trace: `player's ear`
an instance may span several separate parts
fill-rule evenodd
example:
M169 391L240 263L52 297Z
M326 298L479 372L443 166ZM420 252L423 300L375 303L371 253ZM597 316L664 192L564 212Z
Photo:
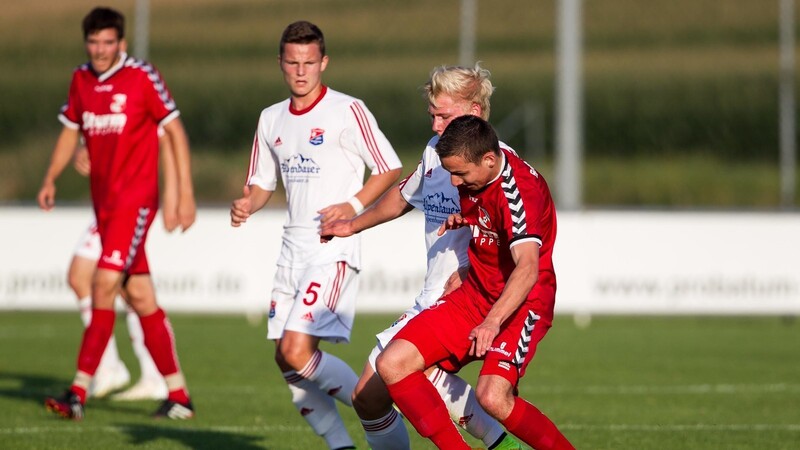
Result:
M490 150L483 154L482 160L486 166L490 169L494 168L497 162L497 155L491 150Z
M482 112L482 108L481 107L478 103L474 102L472 102L469 109L469 114L474 116L481 117Z
M120 51L122 52L126 52L127 54L127 40L124 38L123 37L120 41Z

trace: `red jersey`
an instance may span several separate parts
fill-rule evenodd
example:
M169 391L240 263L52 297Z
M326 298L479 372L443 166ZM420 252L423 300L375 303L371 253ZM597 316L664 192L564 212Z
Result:
M516 266L511 255L511 247L522 242L535 242L539 244L539 266L538 279L527 299L536 312L546 318L552 320L555 299L556 281L552 260L552 253L557 230L556 212L546 180L527 163L509 151L501 150L503 155L503 167L498 177L479 192L471 193L463 188L459 189L462 213L471 227L472 235L468 251L470 270L464 284L480 293L479 298L475 298L476 305L484 317L501 294L511 273Z
M62 108L59 119L65 126L81 130L88 149L91 165L90 181L92 198L95 209L105 211L118 208L158 207L158 154L159 148L157 128L179 115L176 105L158 71L150 64L122 53L120 61L103 74L96 74L88 62L74 70L67 101Z

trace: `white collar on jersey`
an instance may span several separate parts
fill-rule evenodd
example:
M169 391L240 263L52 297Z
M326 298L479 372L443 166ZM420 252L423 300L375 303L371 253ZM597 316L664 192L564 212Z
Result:
M487 184L487 186L493 183L501 177L504 171L505 166L506 162L506 158L505 154L502 149L501 149L500 153L502 158L500 162L500 170L496 176L490 181Z
M128 56L126 52L120 52L120 56L119 61L106 71L98 76L98 80L101 82L105 82L109 78L121 69L124 65L126 60L127 60Z

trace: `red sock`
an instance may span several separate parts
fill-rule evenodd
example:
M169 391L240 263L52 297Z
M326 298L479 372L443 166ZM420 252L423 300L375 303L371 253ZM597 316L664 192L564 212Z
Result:
M92 309L92 317L89 326L85 329L78 357L77 365L77 369L90 375L94 375L110 338L113 333L114 324L116 315L114 310L96 309Z
M171 325L163 310L159 308L155 313L140 318L144 337L144 342L151 355L156 366L161 374L166 378L176 374L180 371L179 363L175 349L175 343ZM189 402L188 391L181 381L176 385L170 385L172 380L168 378L169 400L184 403Z
M83 372L90 375L94 375L96 371L109 340L113 333L114 324L116 315L114 310L98 309L92 309L92 317L89 326L85 329L78 356L77 365L78 371ZM73 384L70 389L78 395L82 402L85 402L87 386L82 386Z
M514 406L511 413L508 418L501 422L506 429L532 447L537 450L574 450L574 448L565 437L550 420L534 406L521 398L516 397Z
M444 403L436 390L422 372L415 372L396 383L387 386L392 398L405 417L409 420L420 435L430 439L439 449L470 449L451 421L449 414Z

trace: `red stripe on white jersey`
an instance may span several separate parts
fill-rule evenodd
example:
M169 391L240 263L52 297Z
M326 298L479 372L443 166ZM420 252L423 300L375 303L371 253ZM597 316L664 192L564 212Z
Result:
M378 169L378 173L383 173L389 170L388 165L381 154L374 136L373 132L361 105L355 101L351 106L351 107L362 134L362 136L373 159Z
M398 187L401 191L407 183L409 179L413 176L415 172L410 172L405 178L399 182Z
M258 132L256 131L251 151L251 155L249 165L248 172L245 185L249 185L251 179L255 173L258 159L260 151L258 136Z

